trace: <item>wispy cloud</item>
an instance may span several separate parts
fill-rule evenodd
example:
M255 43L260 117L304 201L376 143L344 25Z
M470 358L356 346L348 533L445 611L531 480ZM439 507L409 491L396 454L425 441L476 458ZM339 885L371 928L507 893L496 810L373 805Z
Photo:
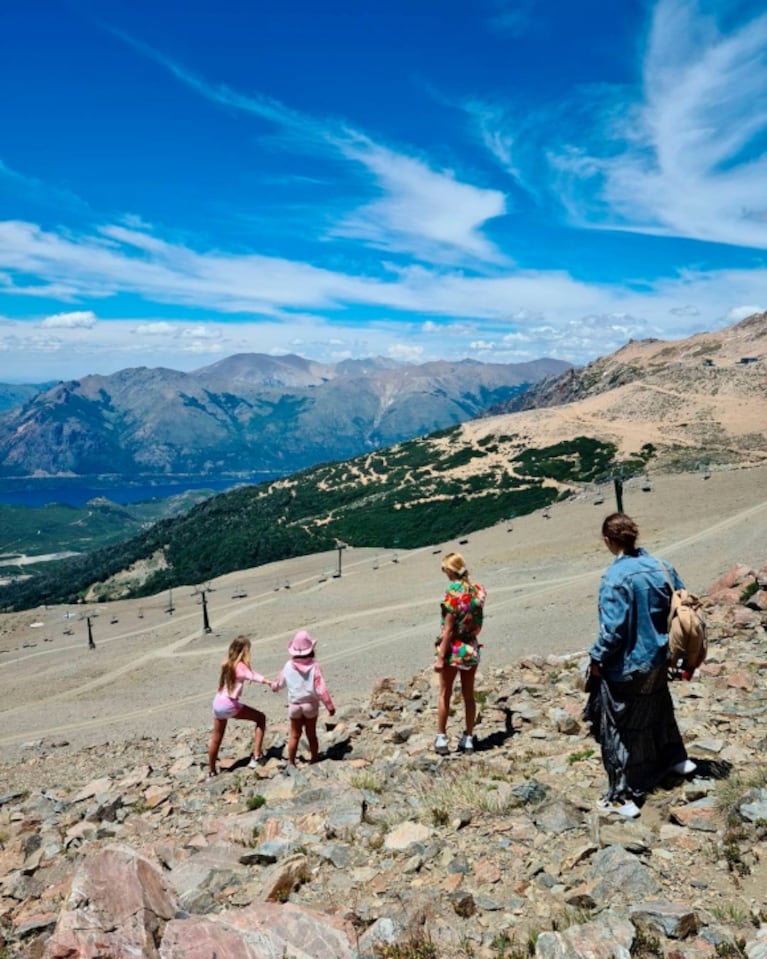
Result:
M537 309L543 300L559 299L572 305L590 303L590 289L563 274L548 274L546 291L531 272L495 277L468 277L461 271L436 270L423 266L393 267L381 278L351 275L277 257L209 251L199 252L181 244L168 242L144 230L132 230L119 225L104 225L97 234L75 235L46 231L33 224L10 221L0 223L0 266L21 279L36 276L35 289L65 283L73 295L85 298L130 293L151 301L207 308L225 313L296 317L294 310L340 310L351 304L365 304L442 315L490 316L508 312L510 302L525 306L532 297ZM21 281L12 287L17 294L27 289Z
M549 157L570 212L580 225L680 236L743 246L767 248L767 153L763 150L767 126L767 13L723 33L711 16L704 16L698 0L660 0L654 11L644 56L640 99L624 101L620 116L614 110L604 116L601 131L603 150L578 142L550 151Z
M88 203L72 191L64 187L49 183L28 174L21 173L11 168L0 159L0 190L5 186L11 189L15 195L21 195L35 203L41 206L50 206L61 209L82 213L88 211Z
M390 252L406 253L425 260L458 263L464 259L494 263L504 262L505 257L481 232L482 225L505 212L505 196L500 191L462 182L451 170L435 170L424 159L380 145L365 134L338 120L328 119L319 120L288 107L276 99L257 94L244 94L224 84L213 84L165 55L123 33L118 35L135 49L158 63L180 81L211 102L258 117L290 135L287 145L315 151L320 149L357 166L372 176L372 188L381 195L341 218L341 222L327 235L357 238Z
M408 249L422 259L434 262L459 262L468 258L490 263L507 262L506 258L481 232L482 224L506 212L505 196L500 191L480 188L457 180L449 171L436 172L420 161L379 146L365 138L360 137L342 148L345 155L359 161L372 173L383 195L350 215L336 228L337 235L362 239L389 251Z

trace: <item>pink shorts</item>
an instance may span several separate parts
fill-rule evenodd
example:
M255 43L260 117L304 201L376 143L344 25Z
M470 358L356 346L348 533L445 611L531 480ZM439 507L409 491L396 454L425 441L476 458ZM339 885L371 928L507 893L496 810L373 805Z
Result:
M242 704L238 701L231 698L225 695L217 694L213 701L213 714L216 719L228 719L236 717L242 708Z
M306 703L297 703L289 704L288 709L288 715L290 719L295 719L304 718L309 719L316 718L319 711L318 703L304 702Z

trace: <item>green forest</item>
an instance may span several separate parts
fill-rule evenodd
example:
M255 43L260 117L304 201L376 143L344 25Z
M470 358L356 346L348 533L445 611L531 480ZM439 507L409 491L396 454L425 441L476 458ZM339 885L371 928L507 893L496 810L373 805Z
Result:
M443 542L547 506L585 486L607 481L619 471L625 476L644 469L652 450L629 462L616 463L614 445L583 436L540 449L527 448L518 436L493 436L471 443L459 426L339 463L328 463L276 481L244 487L206 499L182 515L160 520L132 537L38 569L30 578L0 588L0 610L26 609L39 604L75 603L92 584L103 583L140 560L161 555L162 567L118 595L148 596L177 585L201 583L229 572L333 548L338 539L354 546L407 549ZM101 598L111 598L109 587L102 589Z

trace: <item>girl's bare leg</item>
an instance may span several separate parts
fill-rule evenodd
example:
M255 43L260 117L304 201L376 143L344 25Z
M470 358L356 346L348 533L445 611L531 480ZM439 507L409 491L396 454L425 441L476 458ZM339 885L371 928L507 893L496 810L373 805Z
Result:
M213 723L213 727L209 744L208 754L209 768L209 775L216 775L216 766L219 749L227 726L227 719L219 719L214 717Z
M440 689L438 699L438 732L445 735L453 686L456 675L458 671L455 667L446 666L440 671Z
M262 756L262 751L266 722L266 718L264 713L251 707L243 705L235 718L239 720L245 720L255 722L253 750L253 754L258 758Z
M472 735L476 718L476 703L474 689L476 670L476 666L468 670L460 671L462 696L464 701L465 713L465 730L467 734Z
M305 719L305 730L310 749L310 761L315 764L319 758L318 740L316 731L317 723L317 716Z
M290 718L290 730L288 742L288 763L295 767L298 746L304 725L304 717Z

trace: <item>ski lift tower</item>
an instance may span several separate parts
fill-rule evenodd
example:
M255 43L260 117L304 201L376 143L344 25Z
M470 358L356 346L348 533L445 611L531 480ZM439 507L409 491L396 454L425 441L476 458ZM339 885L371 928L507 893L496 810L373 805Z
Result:
M617 474L613 472L613 482L615 491L616 503L616 511L623 514L623 468L621 465Z
M207 634L211 633L212 631L209 620L207 602L207 593L213 590L208 583L206 585L197 588L192 595L201 595L200 605L202 606L203 626L203 632Z
M337 551L337 563L336 570L333 574L333 578L341 578L342 572L342 553L347 548L348 544L340 540L336 539L336 543L335 547Z
M95 642L93 636L92 626L92 622L93 614L87 614L86 617L88 641L88 650L95 650L96 648Z

